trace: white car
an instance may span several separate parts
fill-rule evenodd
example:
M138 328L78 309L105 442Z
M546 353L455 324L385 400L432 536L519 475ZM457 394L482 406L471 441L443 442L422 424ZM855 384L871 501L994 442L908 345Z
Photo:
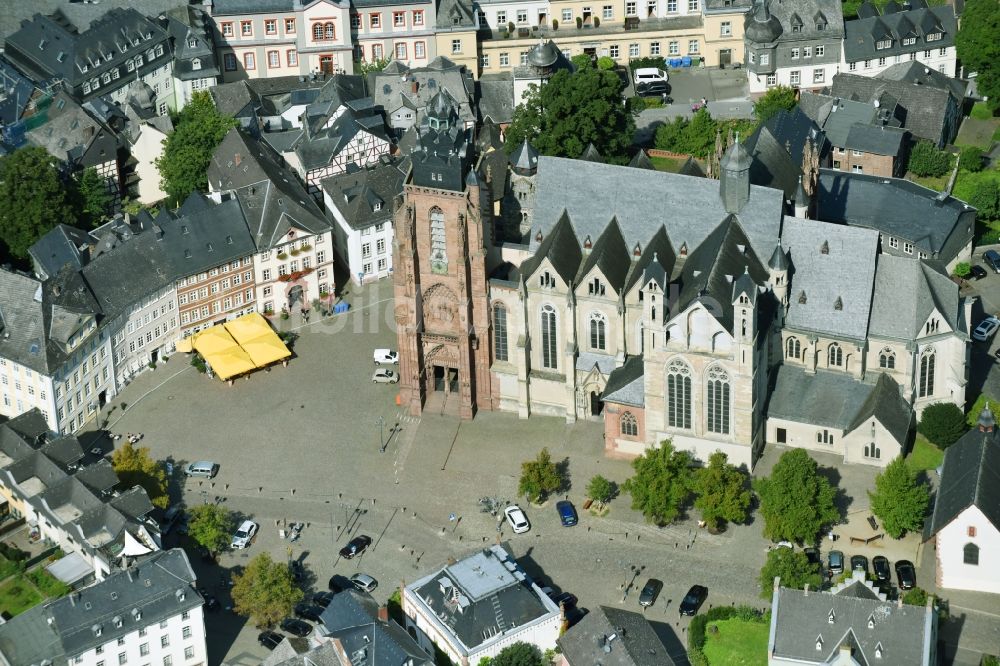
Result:
M399 381L399 375L392 370L384 368L377 368L372 375L372 383L387 383L394 384Z
M526 516L520 507L516 505L509 505L504 511L505 517L515 533L519 534L528 532L530 529L530 525Z
M398 352L388 349L376 349L373 353L373 360L376 365L389 364L398 364L399 360L398 356Z
M1000 326L1000 319L994 316L990 316L983 320L973 332L971 337L975 340L984 342L990 339Z
M359 590L371 593L378 585L378 581L368 574L358 573L351 576L350 580Z
M231 549L241 549L249 547L250 544L259 527L258 524L250 520L245 520L239 527L233 536L231 544Z

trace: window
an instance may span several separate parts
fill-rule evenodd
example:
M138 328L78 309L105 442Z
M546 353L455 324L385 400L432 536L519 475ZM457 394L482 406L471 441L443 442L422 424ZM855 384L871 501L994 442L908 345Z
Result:
M127 656L126 652L120 652L118 655L118 661L119 665L123 665L127 663Z
M500 67L509 67L509 54L505 52L501 52L499 55L499 63Z
M825 80L825 69L821 68L817 68L813 70L813 83L823 83Z
M234 37L234 24L231 22L222 22L221 25L221 30L224 37Z
M638 435L638 426L636 417L630 412L626 411L622 415L620 419L620 431L622 435L634 437Z
M650 43L650 55L655 56L660 55L660 43L657 41Z
M699 9L699 0L688 0L688 12L697 12Z
M461 39L453 39L451 43L451 52L454 54L458 54L462 52L462 43Z
M278 51L268 51L268 66L273 69L280 67L280 55Z
M707 428L709 432L727 435L730 431L730 384L728 374L721 368L716 366L709 369L707 385Z
M850 63L849 64L849 71L856 71L857 67L857 63L856 62L852 62Z
M973 543L967 543L963 548L963 560L964 564L978 566L979 562L979 547Z
M189 626L184 626L182 629L182 638L186 639L190 638L192 634L191 627Z
M874 442L864 445L863 454L865 458L873 459L877 460L881 458L881 453L880 448L877 447Z
M863 173L863 167L864 166L855 164L851 166L851 171L852 173L861 174Z
M241 29L241 35L245 37L253 36L253 28L252 21L240 21Z
M803 50L803 58L811 58L812 56L812 47L810 46L804 46L802 50Z
M522 23L527 23L528 19L528 15L526 10L518 10L516 15L517 23L521 24Z
M677 0L667 0L667 13L677 13L678 9L678 5Z
M494 336L495 360L500 361L508 361L509 359L507 332L507 311L504 305L498 303L494 308Z
M165 635L161 636L161 647L169 647L169 637L168 635Z
M528 52L523 50L520 54L520 65L525 67L528 63Z
M381 17L380 13L373 13L369 15L369 25L371 29L381 29Z
M401 60L407 60L407 46L405 42L400 42L395 45L395 55L396 59Z
M424 25L424 13L422 10L412 11L412 24L415 26L420 26Z
M244 66L246 70L255 70L255 57L253 52L243 53Z
M572 9L562 9L562 21L566 23L571 22L573 18Z
M501 10L497 12L497 22L498 26L505 26L507 23L507 14L505 10Z
M698 54L700 51L700 42L697 40L689 40L688 49L688 54Z
M723 21L720 25L720 36L730 36L732 33L732 25L730 21Z
M871 60L865 60L864 63L864 68L866 69L870 69L871 67Z
M836 343L832 343L828 348L828 365L831 366L841 367L843 364L843 349Z
M895 368L895 354L891 349L885 348L880 352L879 359L879 367L882 368L891 370Z
M286 34L293 34L296 32L295 19L293 18L285 18L284 21L284 29Z
M791 337L786 340L786 357L798 359L801 358L801 345L797 338Z
M679 55L680 51L679 46L679 42L675 41L670 41L668 44L668 53L671 55Z
M913 253L913 247L912 243L906 242L904 241L903 245L903 249L904 253L911 254Z
M292 67L297 67L297 53L295 49L291 49L286 51L286 62L287 66Z
M140 645L140 656L147 656L149 653L149 645L148 643L144 643Z
M889 240L889 244L891 248L898 248L899 243L898 239L894 237L890 237Z
M881 68L881 66L885 66L887 63L887 58L883 57L879 57L881 58L878 58L878 64Z
M376 252L379 254L384 254L386 249L385 239L378 239L376 242Z
M637 16L637 2L630 0L626 2L625 8L625 12L626 16Z
M589 320L590 340L590 345L592 349L604 351L606 348L606 333L607 323L606 318L603 314L597 313L592 313Z
M817 443L832 445L834 441L832 434L830 434L828 430L825 429L820 432L818 432L816 437Z
M547 304L542 307L541 316L542 367L550 369L557 369L557 341L556 314L554 308Z
M414 43L414 57L418 59L425 59L425 43L422 41L418 41Z
M265 19L265 35L277 35L277 23L276 19Z
M815 47L815 56L818 57L823 57L825 54L825 46L821 45L819 45Z
M619 46L616 44L610 45L609 50L609 56L614 59L618 59L620 57L620 53Z
M977 533L977 530L975 526L968 526L967 529L967 536L971 538L975 538Z
M884 39L876 41L876 50L882 50L890 48L892 45L892 39Z
M350 28L353 30L357 30L361 29L361 19L360 15L356 14L351 14L349 19L350 23Z
M393 13L393 23L394 27L405 27L406 23L406 13L403 11L397 11Z
M926 397L934 394L935 354L934 349L930 348L924 352L920 359L919 377L918 386L918 397Z
M168 655L163 657L163 666L172 666L172 656Z
M761 53L759 61L760 61L760 65L764 66L769 65L769 54L767 53Z
M185 659L192 659L194 656L194 649L192 646L189 646L185 647L184 652Z
M775 86L777 83L776 74L770 74L766 76L766 80L765 82L766 86L771 87Z
M800 84L800 70L792 70L790 73L790 83L793 87Z
M669 427L687 429L691 429L691 375L689 367L680 360L674 360L669 365L667 371L667 422Z
M640 49L639 44L629 44L629 57L639 57L640 53Z
M942 38L942 33L928 33L925 37L927 42L938 41Z

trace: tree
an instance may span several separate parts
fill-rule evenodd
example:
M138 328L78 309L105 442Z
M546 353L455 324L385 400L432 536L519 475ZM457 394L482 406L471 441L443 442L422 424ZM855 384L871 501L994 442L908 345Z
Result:
M230 542L231 537L235 528L235 523L232 513L223 507L216 504L202 504L195 507L189 511L188 524L189 535L196 542L214 554L223 551Z
M819 589L822 583L822 578L816 564L812 563L803 551L797 551L792 548L784 547L779 547L768 552L765 563L761 570L759 580L761 588L761 597L770 600L773 592L773 581L776 576L780 576L780 585L787 588L804 589L807 583L813 589Z
M751 497L747 482L748 478L743 471L728 463L728 456L720 450L710 455L709 464L697 472L694 477L695 506L710 529L716 529L726 522L740 523L745 522L748 516Z
M925 607L927 601L928 595L926 591L919 587L915 587L903 593L902 600L903 604Z
M107 187L106 179L100 176L94 167L88 167L78 174L76 188L79 194L81 219L87 227L97 227L107 215L114 199Z
M922 177L938 177L947 173L951 166L951 157L949 153L939 150L929 141L921 140L913 147L909 158L908 167L911 172Z
M530 86L524 101L515 109L511 124L506 131L506 145L513 151L527 138L542 155L578 158L591 142L608 163L626 164L635 126L634 118L623 102L621 95L622 83L615 72L589 66L571 73L565 70L559 71L542 87Z
M282 562L275 562L268 553L263 552L251 560L242 573L233 576L232 596L235 612L253 619L257 627L270 627L283 618L290 615L295 604L303 598L303 591L297 587L287 564Z
M783 86L779 85L770 89L753 104L754 113L759 123L764 123L781 110L790 111L796 107L798 102L796 90L788 86Z
M800 543L812 543L821 530L839 519L839 512L834 503L836 489L830 485L829 481L818 473L818 465L804 449L792 449L784 453L774 467L770 476L758 480L755 486L761 500L760 512L765 520L764 535L775 541L788 540Z
M994 0L968 0L963 8L961 25L955 40L957 55L968 72L977 72L976 84L979 95L988 98L988 106L995 111L1000 108L1000 38L1000 5Z
M551 456L547 448L543 448L535 459L522 463L522 473L520 478L518 492L534 502L540 502L550 493L558 491L563 486L563 479L556 464L552 461Z
M982 149L976 146L963 146L960 151L959 160L960 168L973 173L982 171L984 167L984 155Z
M659 525L667 524L675 520L682 514L691 496L692 478L691 465L693 460L689 451L676 451L669 440L664 440L659 447L648 450L645 454L633 460L632 464L635 474L624 483L622 488L632 496L632 508L642 511L647 520Z
M1000 174L995 171L975 174L974 189L968 199L968 203L977 209L979 220L1000 220Z
M238 125L234 118L220 114L217 110L208 91L195 92L190 102L180 112L175 130L165 141L163 155L155 161L161 176L161 186L174 204L183 201L192 191L207 191L207 171L213 152L230 130Z
M961 409L952 403L934 403L924 408L917 428L920 433L932 443L944 450L960 438L965 431L965 417Z
M600 475L596 475L590 481L587 486L586 490L588 497L601 504L605 504L611 500L615 494L616 490L616 486L613 482Z
M968 262L960 262L956 264L954 271L954 275L960 278L964 278L968 277L971 273L971 264Z
M57 160L42 147L26 147L0 158L0 238L14 257L24 259L28 257L28 248L42 236L59 223L75 224L76 211L72 201L72 192L60 173Z
M658 128L655 140L655 144L657 149L692 155L704 159L714 147L718 123L712 118L707 109L702 108L695 113L690 121L681 117L676 118L673 122L666 123Z
M898 456L875 478L875 492L868 491L872 512L881 519L886 534L893 538L900 538L905 532L921 530L930 499L929 487L925 484L918 483L916 474L905 462L903 456Z
M169 504L169 497L167 493L167 476L163 465L158 461L152 460L148 447L135 447L131 442L126 442L112 453L111 462L123 488L131 488L136 485L143 487L155 507L166 508Z
M370 73L375 73L383 71L387 65L391 62L391 58L386 57L371 61L355 62L355 68L360 75L365 76Z
M534 645L522 642L516 642L503 649L489 662L489 666L544 666L543 656L539 648Z

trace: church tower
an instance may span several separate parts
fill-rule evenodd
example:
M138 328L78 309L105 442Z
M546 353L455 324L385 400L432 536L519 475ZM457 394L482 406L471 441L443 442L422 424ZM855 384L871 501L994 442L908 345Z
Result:
M720 165L720 196L727 213L738 214L750 198L750 178L749 174L752 158L737 137L737 139L725 154Z
M486 258L491 242L492 216L490 199L472 165L472 133L460 126L455 100L444 90L430 100L426 115L418 129L419 145L412 154L413 167L400 204L394 214L394 273L395 315L400 359L400 402L411 415L419 415L430 403L437 410L471 418L478 409L492 409L491 356L491 322L488 308Z
M539 152L526 140L509 157L510 167L509 186L502 202L502 214L504 218L504 239L522 243L531 230L535 197L537 167Z

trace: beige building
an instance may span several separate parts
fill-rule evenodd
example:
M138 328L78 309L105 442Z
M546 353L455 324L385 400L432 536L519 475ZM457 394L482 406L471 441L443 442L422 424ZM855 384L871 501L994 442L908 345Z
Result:
M374 62L385 58L389 58L411 67L425 66L436 54L435 28L436 24L436 9L434 0L412 0L394 3L390 0L354 0L350 16L350 27L355 62Z

